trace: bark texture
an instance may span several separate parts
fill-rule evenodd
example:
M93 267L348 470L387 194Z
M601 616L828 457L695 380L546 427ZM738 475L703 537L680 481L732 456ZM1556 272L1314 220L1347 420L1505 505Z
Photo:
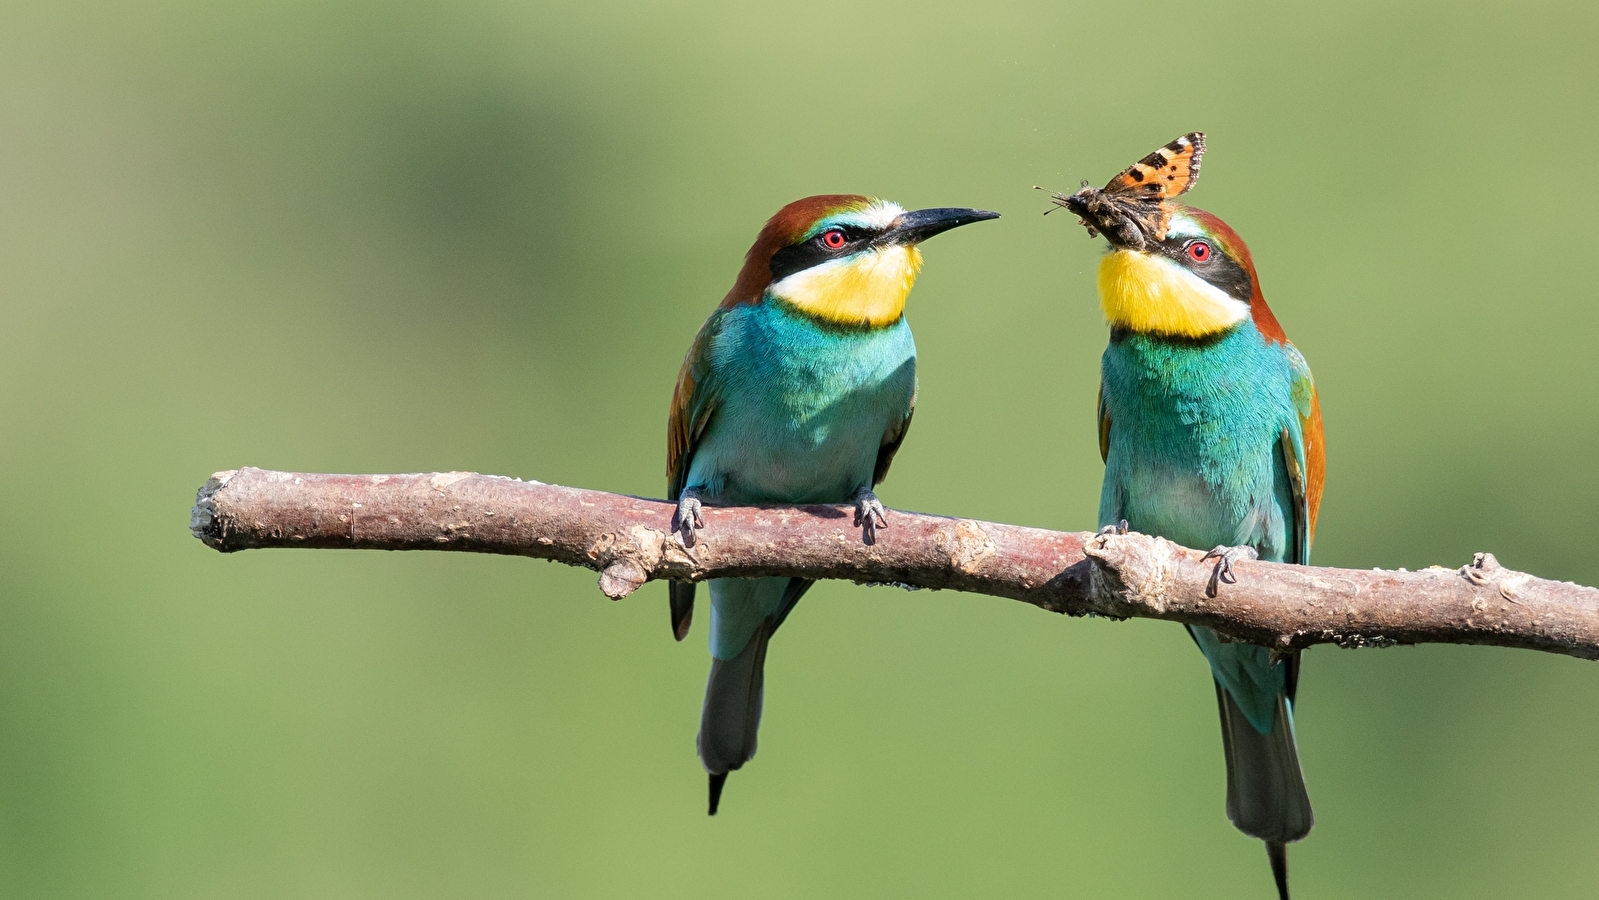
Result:
M695 546L686 549L671 529L675 505L662 501L463 472L397 475L303 474L246 468L215 474L199 491L190 526L196 537L220 552L272 547L471 551L543 558L597 570L601 591L616 600L651 580L780 575L964 591L1019 600L1053 612L1114 618L1153 618L1208 626L1236 639L1287 651L1325 642L1351 647L1423 643L1479 644L1532 649L1599 659L1599 590L1511 571L1484 552L1459 569L1436 567L1414 572L1340 569L1257 562L1235 563L1236 583L1211 584L1215 562L1161 538L1137 534L1072 533L897 511L868 546L847 506L707 507Z

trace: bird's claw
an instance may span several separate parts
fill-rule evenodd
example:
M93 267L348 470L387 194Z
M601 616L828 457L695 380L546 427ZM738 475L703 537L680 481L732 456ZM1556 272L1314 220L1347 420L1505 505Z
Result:
M1232 565L1237 561L1244 559L1259 560L1258 550L1251 546L1244 545L1235 547L1217 546L1203 556L1201 561L1213 559L1217 560L1207 587L1207 597L1213 598L1218 595L1220 583L1234 584L1238 581Z
M673 532L678 534L680 541L685 548L692 548L696 542L696 530L705 527L701 513L702 505L697 491L690 489L681 494L672 525Z
M1106 526L1100 529L1099 535L1125 535L1129 533L1129 523L1127 519L1122 519L1115 524Z
M888 527L885 508L871 490L862 488L851 498L855 508L854 525L862 529L864 543L868 545L875 544L875 529Z

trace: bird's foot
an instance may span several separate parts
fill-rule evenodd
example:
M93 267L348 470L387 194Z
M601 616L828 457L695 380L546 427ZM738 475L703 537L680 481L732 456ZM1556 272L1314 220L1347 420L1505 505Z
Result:
M1253 546L1243 545L1234 547L1218 546L1206 553L1202 560L1216 559L1217 561L1207 587L1207 597L1216 598L1221 583L1232 584L1236 583L1237 579L1232 566L1238 560L1259 560L1258 552Z
M875 543L876 529L888 527L885 508L872 491L866 488L860 488L851 500L855 507L854 526L862 528L864 544L871 545Z
M699 491L695 489L685 489L681 494L672 524L673 533L677 533L684 548L692 548L696 542L696 530L705 527L701 514L702 504L699 497Z
M1122 519L1115 524L1106 526L1100 529L1099 534L1104 535L1125 535L1129 533L1129 523L1127 519Z

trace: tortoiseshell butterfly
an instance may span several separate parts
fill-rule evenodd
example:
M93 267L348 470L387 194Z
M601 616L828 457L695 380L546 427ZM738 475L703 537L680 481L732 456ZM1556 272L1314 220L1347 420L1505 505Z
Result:
M1090 187L1085 179L1082 189L1072 195L1052 194L1054 203L1075 213L1092 237L1102 232L1113 244L1141 250L1146 242L1164 240L1171 211L1165 202L1190 190L1196 183L1205 146L1203 133L1195 132L1184 135L1151 153L1116 176L1102 190Z

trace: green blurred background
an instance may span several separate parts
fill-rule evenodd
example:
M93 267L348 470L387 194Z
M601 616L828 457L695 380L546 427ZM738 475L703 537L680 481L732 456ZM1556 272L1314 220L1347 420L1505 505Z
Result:
M1461 565L1478 549L1545 576L1599 584L1594 256L1591 148L1599 144L1599 8L1592 3L1418 4L1079 3L539 4L467 3L5 3L0 12L0 896L25 898L844 897L1269 897L1264 853L1225 822L1218 728L1205 663L1176 625L1059 619L1000 599L823 584L811 593L772 654L761 757L732 780L721 816L708 820L693 742L707 661L702 630L681 646L668 638L663 587L611 604L586 571L489 556L281 551L215 555L186 531L193 493L211 471L243 465L343 473L466 469L660 496L666 405L680 357L766 216L812 192L865 191L917 206L988 206L1006 218L933 240L910 308L924 373L916 425L882 494L889 505L1065 529L1093 527L1100 473L1092 411L1104 331L1091 281L1099 246L1030 187L1098 182L1184 130L1206 129L1211 150L1194 202L1225 217L1251 242L1268 298L1319 376L1332 458L1316 561L1339 566ZM1303 898L1590 896L1599 875L1599 667L1563 657L1480 647L1309 652L1298 726L1319 825L1292 857Z

